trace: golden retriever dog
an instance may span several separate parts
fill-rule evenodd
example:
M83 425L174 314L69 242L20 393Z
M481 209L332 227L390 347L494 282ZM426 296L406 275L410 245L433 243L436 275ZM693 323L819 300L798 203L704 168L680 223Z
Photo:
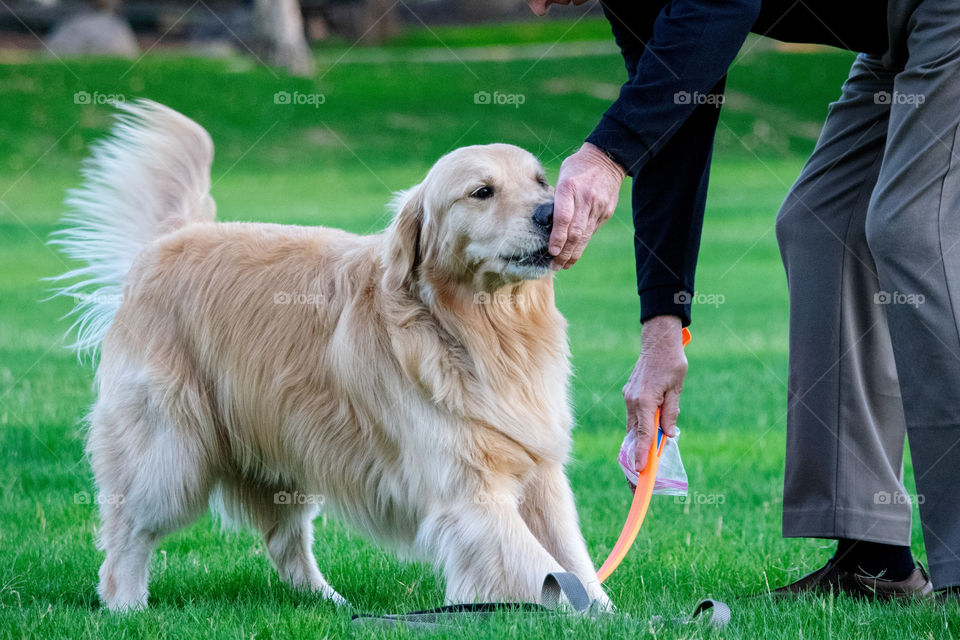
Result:
M547 572L573 571L603 608L609 606L583 540L565 468L571 446L570 371L564 319L555 308L547 242L552 224L552 192L535 157L506 144L460 148L441 158L418 185L395 198L393 221L382 234L359 236L330 228L217 222L210 189L211 139L201 126L165 106L141 100L124 106L110 138L96 146L84 167L85 183L68 198L67 227L52 240L70 257L86 264L67 274L63 293L77 298L78 350L100 353L87 447L101 510L99 595L111 611L146 607L149 560L162 537L191 523L211 506L226 518L258 528L282 580L342 604L346 602L322 576L313 553L313 520L321 506L379 542L432 562L445 577L447 602L537 600Z

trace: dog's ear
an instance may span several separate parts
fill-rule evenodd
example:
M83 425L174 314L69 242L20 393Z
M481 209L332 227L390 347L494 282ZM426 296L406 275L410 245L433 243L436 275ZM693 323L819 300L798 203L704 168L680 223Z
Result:
M390 206L395 212L394 219L386 231L387 241L386 255L384 257L384 270L383 283L387 290L398 290L411 282L420 260L422 228L424 221L424 201L422 184L405 191L395 194Z

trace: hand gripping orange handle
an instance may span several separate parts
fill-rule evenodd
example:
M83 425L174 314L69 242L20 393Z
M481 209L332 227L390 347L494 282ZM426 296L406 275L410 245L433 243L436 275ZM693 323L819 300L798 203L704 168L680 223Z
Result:
M638 480L630 510L626 521L614 548L598 571L598 578L601 583L607 579L620 564L630 549L640 529L648 509L653 493L660 456L662 452L665 437L660 437L660 408L655 412L655 424L658 429L658 437L652 442L646 466L639 474ZM691 341L691 335L687 328L683 328L682 343L684 347Z

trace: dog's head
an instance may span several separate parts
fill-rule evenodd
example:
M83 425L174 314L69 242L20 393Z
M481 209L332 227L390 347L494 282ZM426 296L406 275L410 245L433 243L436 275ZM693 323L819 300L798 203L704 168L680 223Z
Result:
M548 241L552 227L553 190L546 181L542 167L532 154L512 145L493 144L460 148L442 157L431 169L422 183L397 196L395 218L388 231L388 254L385 258L385 286L394 289L415 281L424 281L434 287L454 285L472 290L491 292L504 286L543 277L549 273Z

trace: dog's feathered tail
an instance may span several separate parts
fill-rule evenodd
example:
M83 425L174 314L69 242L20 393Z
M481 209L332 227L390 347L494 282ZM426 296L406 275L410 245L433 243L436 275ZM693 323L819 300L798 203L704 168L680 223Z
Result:
M159 237L193 222L214 221L215 205L209 193L213 146L209 135L200 125L172 109L148 100L118 105L121 110L108 138L93 146L91 156L85 160L82 171L84 179L82 186L69 192L66 202L68 211L63 220L67 227L53 234L50 242L67 256L85 264L52 280L63 285L55 293L74 298L76 340L72 346L82 356L95 354L120 305L127 275L135 258L144 247Z

